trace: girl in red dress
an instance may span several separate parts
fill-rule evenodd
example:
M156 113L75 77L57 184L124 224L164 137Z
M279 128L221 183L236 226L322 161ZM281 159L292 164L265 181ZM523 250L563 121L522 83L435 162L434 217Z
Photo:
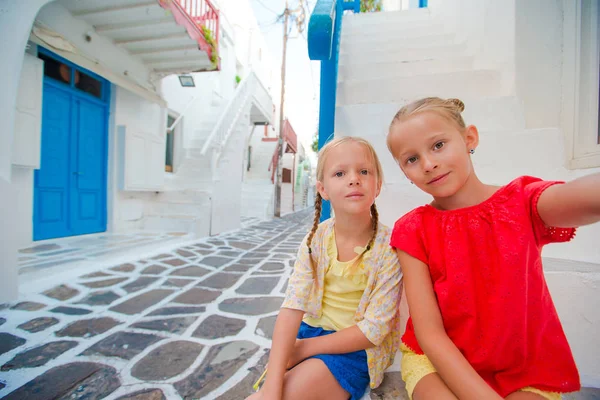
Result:
M523 176L502 187L486 185L475 174L470 156L478 146L479 136L475 125L466 126L461 115L465 105L458 99L425 98L403 107L392 120L387 140L388 147L406 177L418 188L433 196L433 201L410 212L396 222L391 238L391 245L396 248L404 276L406 294L411 315L402 339L402 375L411 399L561 399L560 394L580 390L580 381L576 366L544 278L541 256L542 247L548 243L568 241L574 237L575 227L600 221L600 173L564 183Z

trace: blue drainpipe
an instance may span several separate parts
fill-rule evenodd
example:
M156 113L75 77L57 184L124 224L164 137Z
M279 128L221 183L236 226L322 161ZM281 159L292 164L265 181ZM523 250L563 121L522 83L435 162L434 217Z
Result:
M310 18L308 26L308 50L310 60L321 60L319 121L318 142L318 148L320 149L333 138L335 129L335 114L339 49L343 10L351 10L356 13L360 13L360 0L318 0ZM323 200L322 206L321 221L330 218L331 211L330 202Z

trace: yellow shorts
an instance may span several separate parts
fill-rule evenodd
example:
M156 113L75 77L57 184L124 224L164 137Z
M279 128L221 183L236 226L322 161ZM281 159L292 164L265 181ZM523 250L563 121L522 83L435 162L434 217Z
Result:
M415 353L402 343L400 349L402 351L401 372L409 397L412 400L412 394L418 382L427 375L437 371L426 355L420 355ZM561 400L562 398L560 393L547 392L531 387L526 387L519 390L537 394L548 400Z

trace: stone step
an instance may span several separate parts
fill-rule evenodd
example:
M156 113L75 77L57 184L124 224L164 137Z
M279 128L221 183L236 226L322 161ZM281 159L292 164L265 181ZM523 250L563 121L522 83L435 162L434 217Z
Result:
M438 45L421 48L392 49L388 51L379 51L379 49L374 48L361 52L356 52L350 51L339 55L339 66L362 64L367 64L391 62L395 62L399 63L407 61L434 60L445 60L451 58L455 58L458 56L469 56L466 44L454 44L452 45Z
M409 26L420 24L430 24L434 20L431 15L430 10L426 8L413 9L398 11L381 12L371 13L348 13L344 15L342 23L342 28L354 29L375 27L386 28L395 27L404 25Z
M360 63L341 65L338 71L338 82L350 80L359 80L374 76L381 78L406 77L416 75L422 75L451 72L462 71L471 69L473 65L473 57L455 57L444 59L437 59L419 60L399 62L395 61L374 63Z
M398 38L391 40L385 36L377 37L370 36L364 37L362 36L358 38L342 42L340 46L340 54L352 54L356 55L363 54L367 54L375 49L379 52L401 52L411 51L417 49L430 49L435 47L450 46L458 44L454 35L443 34L422 36L410 39Z
M337 106L352 104L381 103L397 102L395 103L404 103L422 97L431 96L465 98L490 97L502 95L501 90L501 73L491 70L474 70L428 75L422 75L410 77L378 78L339 82L337 96Z
M465 123L475 125L481 133L488 131L502 131L525 130L525 121L523 104L517 97L511 96L498 97L478 98L473 99L467 98L462 99L465 103L465 110L462 115ZM390 124L394 116L405 103L377 103L373 104L355 104L336 107L336 131L345 136L365 136L366 131L369 138L373 135L383 137L387 134ZM390 168L396 168L395 164L391 164ZM386 146L381 149L387 152Z

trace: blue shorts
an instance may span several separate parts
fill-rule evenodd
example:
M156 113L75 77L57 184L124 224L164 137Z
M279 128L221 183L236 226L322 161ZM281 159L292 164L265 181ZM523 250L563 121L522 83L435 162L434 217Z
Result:
M323 354L310 357L322 360L344 390L351 394L350 400L358 400L362 398L370 381L367 359L367 355L365 350L361 350L355 352L343 354ZM300 326L297 338L302 339L311 338L331 334L336 332L314 327L302 322Z

